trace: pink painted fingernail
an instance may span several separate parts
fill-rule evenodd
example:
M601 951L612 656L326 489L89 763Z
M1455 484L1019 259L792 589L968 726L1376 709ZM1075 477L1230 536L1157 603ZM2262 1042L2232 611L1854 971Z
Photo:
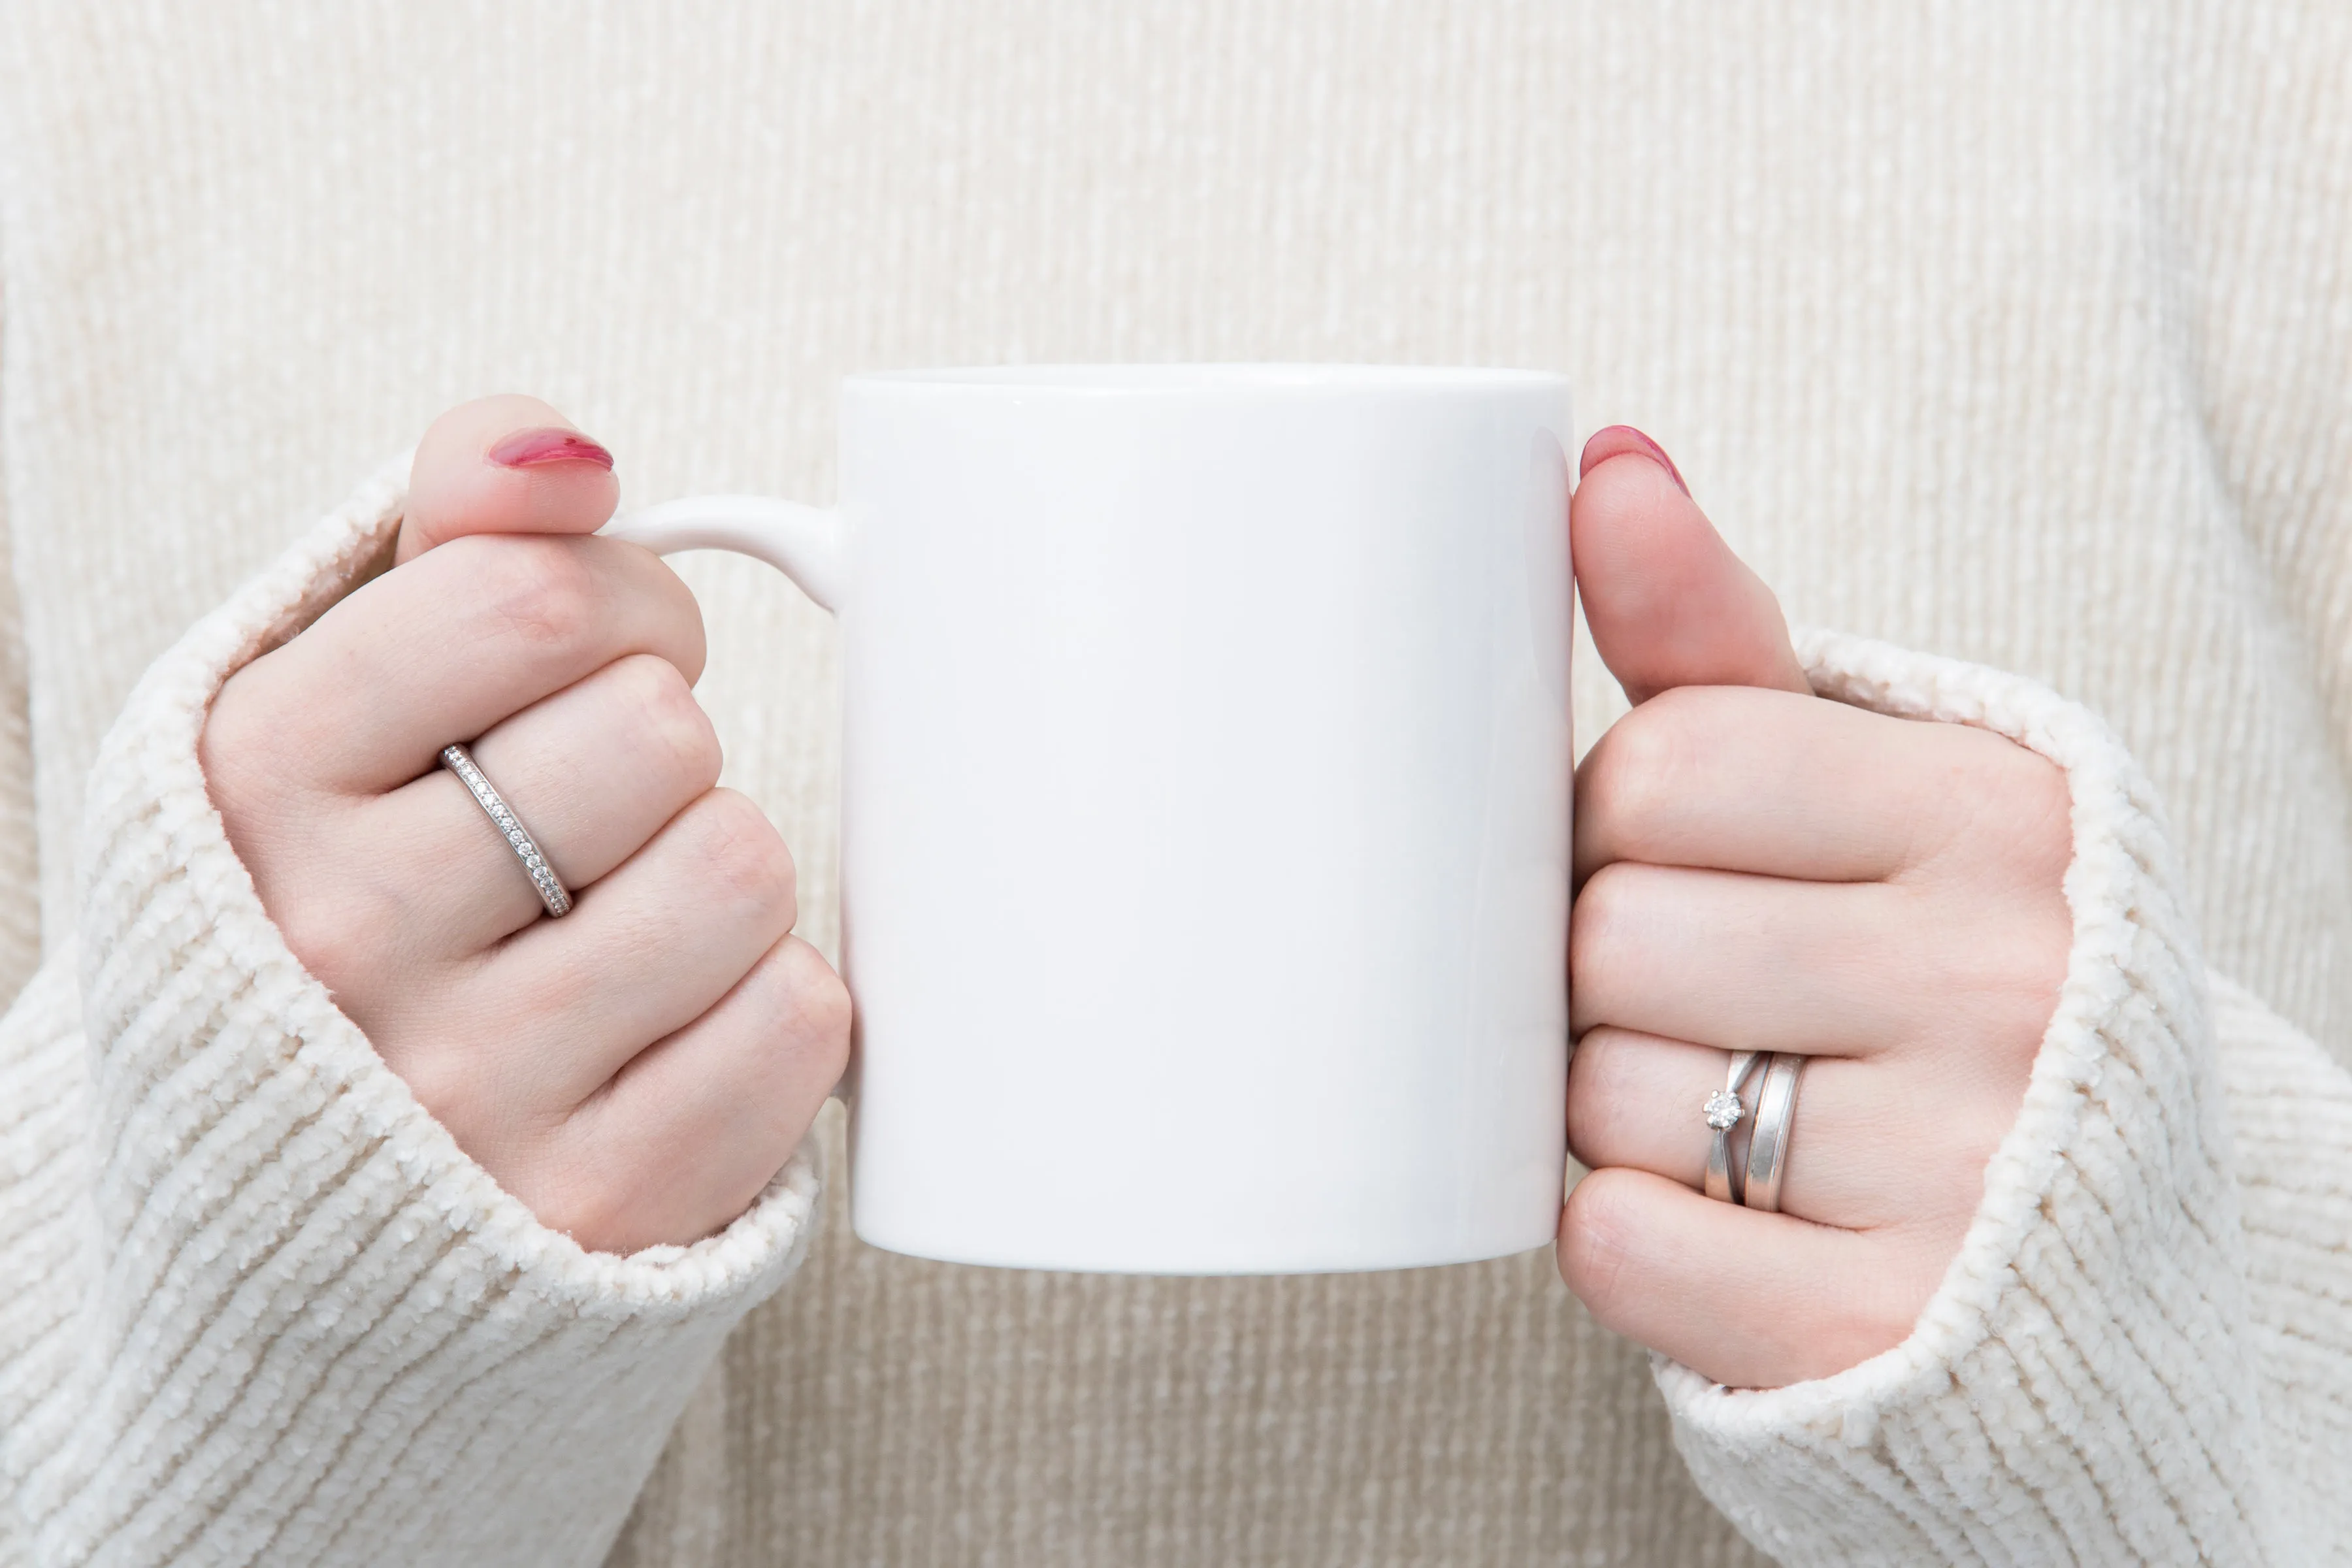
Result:
M614 466L612 454L601 445L573 430L550 427L516 432L501 440L487 453L490 462L520 469L571 462L587 462L609 470Z
M1579 479L1599 463L1617 456L1632 453L1643 457L1664 469L1687 498L1692 493L1671 458L1657 442L1632 426L1615 425L1598 431L1587 441L1580 460Z

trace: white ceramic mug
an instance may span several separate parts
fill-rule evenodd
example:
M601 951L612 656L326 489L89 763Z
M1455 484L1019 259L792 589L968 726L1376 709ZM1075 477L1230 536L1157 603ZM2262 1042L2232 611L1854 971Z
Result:
M851 1118L851 1205L858 1236L888 1250L979 1265L1185 1274L1381 1268L1479 1260L1549 1242L1564 1176L1565 966L1571 796L1565 382L1549 374L1498 370L1191 365L948 370L854 376L842 391L838 510L742 497L677 500L619 521L608 531L663 552L718 546L773 563L839 617L844 639L843 954L857 1022Z

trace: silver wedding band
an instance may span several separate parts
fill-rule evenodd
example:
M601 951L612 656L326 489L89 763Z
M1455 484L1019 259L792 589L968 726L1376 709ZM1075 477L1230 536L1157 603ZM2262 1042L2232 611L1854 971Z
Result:
M1800 1054L1773 1054L1759 1088L1748 1153L1742 1201L1747 1207L1778 1213L1800 1075L1807 1058Z
M463 783L517 857L551 917L560 918L572 910L572 898L552 870L538 845L463 744L451 743L440 752L440 763Z
M1769 1212L1779 1212L1799 1079L1807 1058L1799 1053L1731 1052L1725 1088L1710 1093L1702 1110L1711 1136L1704 1188L1708 1198ZM1762 1071L1752 1103L1742 1098L1744 1089L1760 1068ZM1744 1150L1735 1143L1735 1135L1744 1121L1748 1131Z

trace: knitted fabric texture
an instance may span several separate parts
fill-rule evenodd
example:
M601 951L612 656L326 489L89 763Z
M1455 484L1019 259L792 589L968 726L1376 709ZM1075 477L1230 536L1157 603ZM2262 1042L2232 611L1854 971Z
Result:
M1739 1394L1709 1387L1686 1367L1659 1364L1681 1448L1705 1489L1759 1542L1786 1563L1899 1562L2293 1563L2328 1560L2352 1547L2336 1519L2317 1555L2303 1529L2326 1499L2279 1485L2263 1418L2261 1347L2247 1329L2246 1255L2199 957L2160 814L2146 780L2104 723L2030 681L1851 638L1814 634L1800 644L1817 692L1903 718L1977 724L2040 752L2067 771L2075 845L2064 888L2075 927L2066 977L2019 1117L1987 1173L1985 1200L1942 1286L1906 1343L1845 1373L1784 1390ZM2352 1184L2352 1144L2316 1150L2322 1186ZM2343 1072L2304 1041L2295 1069L2312 1086L2343 1084ZM2352 1394L2340 1367L2327 1383Z
M226 673L293 633L378 561L399 516L397 489L380 480L163 659L135 692L94 770L79 1002L66 964L48 965L0 1031L14 1102L44 1107L40 1126L14 1133L21 1230L5 1254L33 1321L8 1338L0 1455L31 1562L378 1561L592 1563L603 1552L695 1379L736 1319L784 1277L810 1217L814 1180L803 1158L730 1230L701 1245L610 1258L546 1231L453 1146L278 940L205 796L195 752L205 708ZM2206 1561L2289 1563L2352 1546L2267 1459L2259 1337L2249 1331L2245 1262L2197 956L2155 801L2128 756L2095 716L2026 680L1861 639L1812 635L1801 650L1823 695L1908 719L1979 724L2043 752L2068 772L2076 847L2065 887L2076 930L2065 984L2018 1122L1989 1172L1985 1204L1943 1287L1904 1346L1838 1377L1773 1393L1729 1394L1662 1363L1679 1443L1700 1482L1750 1537L1790 1563L2043 1560L2057 1542L2084 1562L2162 1561L2187 1539ZM2316 1048L2266 1028L2268 1069L2350 1093ZM2326 1192L2352 1192L2350 1142L2288 1166ZM2271 1308L2284 1323L2326 1310L2292 1275ZM2130 1434L2084 1448L2066 1436L2095 1408ZM2335 1365L2295 1370L2307 1406L2325 1384L2352 1398Z
M75 964L152 976L154 1027L180 1004L163 953L80 942L96 759L144 671L448 405L499 390L542 395L615 453L626 506L719 490L833 499L840 376L894 366L1045 361L1286 360L1521 365L1567 374L1582 428L1626 421L1654 436L1792 618L2027 677L2105 721L2168 806L2172 909L2126 920L2149 988L2046 1063L2038 1100L2078 1107L2080 1137L2013 1142L1962 1268L1919 1342L1822 1396L1685 1390L1580 1310L1544 1251L1454 1269L1243 1279L1055 1275L954 1268L883 1253L821 1223L792 1282L746 1315L692 1392L611 1552L614 1568L1007 1563L1028 1568L1550 1568L1559 1563L1749 1568L1770 1552L2053 1557L2326 1552L2344 1538L2352 1206L2333 1156L2352 1136L2339 1061L2352 1062L2352 7L2338 0L871 0L853 6L592 0L219 0L199 6L11 0L0 37L0 998L48 963L10 1021L0 1103L0 1409L41 1403L43 1436L0 1436L40 1485L37 1536L0 1463L0 1564L72 1541L145 1542L91 1522L141 1503L134 1479L68 1501L68 1394L46 1395L111 1278L98 1196L118 1146L79 1025ZM838 954L838 640L832 622L765 566L709 553L675 558L703 607L710 655L698 687L738 787L774 819L795 858L804 935ZM598 1412L597 1445L541 1442L541 1468L481 1483L572 1489L580 1540L623 1507L633 1419ZM341 1459L293 1439L186 1451L244 1509ZM493 1443L452 1448L461 1395L410 1455L446 1454L447 1484L371 1458L370 1484L429 1514ZM375 1405L323 1384L308 1416L370 1433L424 1386L394 1378ZM1580 746L1625 707L1585 641L1571 672ZM2162 950L2180 926L2218 972L2206 1038ZM2095 1196L2091 1218L2020 1229L2021 1192ZM1792 1465L1817 1518L1797 1526L1764 1491ZM839 1170L838 1113L826 1114L810 1160ZM2211 1183L2221 1172L2242 1216L2234 1253ZM1914 1398L1948 1366L1959 1404ZM2117 806L2116 843L2157 831Z
M797 1158L743 1217L708 1241L615 1258L549 1231L465 1156L282 944L208 801L195 751L205 712L225 675L296 631L379 561L399 522L397 487L379 480L180 643L136 689L93 769L79 973L70 952L46 965L0 1027L0 1104L10 1108L4 1266L18 1285L0 1311L0 1455L13 1551L28 1563L593 1563L607 1547L688 1394L738 1319L784 1278L806 1237L815 1178Z

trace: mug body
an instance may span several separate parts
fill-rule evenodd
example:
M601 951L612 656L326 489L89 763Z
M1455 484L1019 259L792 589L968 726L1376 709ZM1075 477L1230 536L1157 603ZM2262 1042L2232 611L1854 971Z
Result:
M857 1014L850 1194L858 1236L886 1249L972 1264L1110 1271L1236 1273L1398 1268L1480 1259L1549 1244L1563 1191L1570 779L1565 383L1538 373L1336 366L1129 366L930 372L853 378L843 393L841 500L852 570L841 616L845 641L844 960Z

